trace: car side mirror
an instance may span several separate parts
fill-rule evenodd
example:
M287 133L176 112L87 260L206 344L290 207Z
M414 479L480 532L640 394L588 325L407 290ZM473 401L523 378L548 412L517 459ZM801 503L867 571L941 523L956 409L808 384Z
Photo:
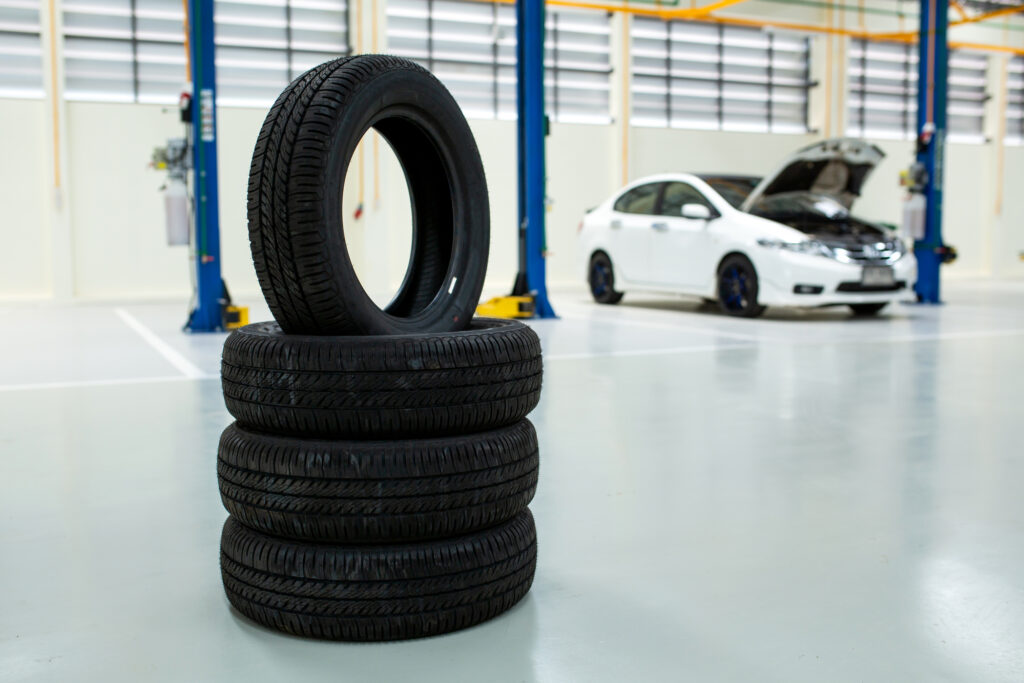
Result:
M692 203L682 205L681 210L681 214L684 218L700 220L710 220L712 216L710 209L706 206L702 204Z

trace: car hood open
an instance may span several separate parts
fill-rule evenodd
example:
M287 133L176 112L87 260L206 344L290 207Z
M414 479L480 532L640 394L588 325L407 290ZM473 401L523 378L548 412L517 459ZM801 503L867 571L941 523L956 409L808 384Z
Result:
M840 201L848 210L859 195L866 180L885 155L877 146L863 140L851 138L833 138L810 145L795 152L773 173L766 176L748 196L740 207L741 211L749 211L761 197L782 193L805 191L828 195Z

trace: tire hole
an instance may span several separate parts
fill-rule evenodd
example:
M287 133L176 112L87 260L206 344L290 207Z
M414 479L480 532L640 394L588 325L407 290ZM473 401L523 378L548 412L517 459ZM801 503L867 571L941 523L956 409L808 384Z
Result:
M394 300L404 280L411 261L413 232L411 200L404 172L394 151L385 137L371 129L363 137L349 165L344 182L342 212L346 247L355 272L365 292L377 307L383 310Z

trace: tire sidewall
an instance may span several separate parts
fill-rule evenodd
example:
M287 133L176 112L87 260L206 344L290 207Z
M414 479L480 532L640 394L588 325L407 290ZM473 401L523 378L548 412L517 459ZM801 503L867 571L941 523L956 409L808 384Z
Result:
M344 293L348 309L359 327L369 334L399 334L425 330L459 330L471 318L481 292L489 248L489 211L486 182L479 153L471 131L456 102L440 82L423 69L417 67L384 71L349 93L349 98L326 139L330 145L319 207L327 247L333 256L331 275L336 291ZM453 240L452 255L440 290L424 310L405 318L389 315L374 304L358 279L345 240L342 208L345 176L359 142L375 122L388 116L411 119L429 136L445 165L452 194ZM322 89L311 99L310 108L316 108L320 99L333 96ZM445 201L449 198L410 197L411 202ZM343 66L330 78L342 78L346 70ZM413 225L413 240L418 239Z

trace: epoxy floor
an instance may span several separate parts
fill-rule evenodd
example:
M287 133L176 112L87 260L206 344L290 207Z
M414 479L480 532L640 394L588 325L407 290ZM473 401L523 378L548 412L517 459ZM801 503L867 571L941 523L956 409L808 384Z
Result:
M541 438L541 484L533 506L541 545L536 582L525 602L495 621L449 636L391 644L347 644L307 641L267 631L230 610L222 592L217 564L220 527L226 515L219 502L214 467L217 436L229 422L216 376L222 335L188 336L180 333L183 304L0 306L6 329L0 340L0 680L5 681L890 681L1024 681L1024 283L949 284L944 307L899 306L877 320L852 319L842 311L772 313L761 321L734 320L672 298L628 297L619 307L595 307L579 292L554 297L562 320L535 322L546 351L544 399L532 416Z

